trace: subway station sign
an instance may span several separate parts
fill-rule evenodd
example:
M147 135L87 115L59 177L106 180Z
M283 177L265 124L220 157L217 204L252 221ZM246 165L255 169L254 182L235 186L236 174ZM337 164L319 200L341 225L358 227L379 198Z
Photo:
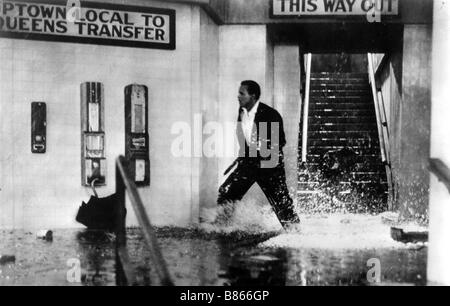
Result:
M283 16L338 16L361 15L365 15L375 13L382 15L398 15L399 11L399 0L272 0L272 17Z
M171 50L175 49L175 11L169 9L142 7L78 1L30 1L26 2L18 1L8 1L0 0L0 37L70 42L148 48L167 49Z

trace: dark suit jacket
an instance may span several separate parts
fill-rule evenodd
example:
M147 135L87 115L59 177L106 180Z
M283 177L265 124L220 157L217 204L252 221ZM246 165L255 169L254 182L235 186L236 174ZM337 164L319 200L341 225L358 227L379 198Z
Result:
M241 122L241 114L238 115L238 124L236 132L240 147L239 153L239 157L269 160L271 156L267 154L273 153L278 154L281 159L283 154L282 149L286 143L282 117L275 109L265 104L260 102L259 106L255 115L254 124L252 134L252 140L250 144L248 144L243 133Z

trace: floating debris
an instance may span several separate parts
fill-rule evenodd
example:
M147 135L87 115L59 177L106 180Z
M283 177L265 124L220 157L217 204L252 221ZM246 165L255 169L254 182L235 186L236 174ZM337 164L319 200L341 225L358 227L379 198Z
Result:
M41 239L47 241L53 241L53 232L50 230L39 230L36 235L37 239Z
M426 231L414 231L408 232L403 229L395 227L391 227L391 236L394 240L405 243L410 243L427 242L428 240L428 232Z
M14 255L0 255L0 265L3 265L11 263L15 263L16 258L15 257Z

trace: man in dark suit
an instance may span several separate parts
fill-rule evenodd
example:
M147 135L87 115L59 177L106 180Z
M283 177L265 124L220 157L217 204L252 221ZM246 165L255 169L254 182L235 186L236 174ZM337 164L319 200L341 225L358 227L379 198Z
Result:
M286 143L282 117L276 110L259 101L261 90L259 85L253 81L243 81L240 85L238 98L240 106L236 133L240 145L239 156L233 164L227 169L226 174L237 164L236 168L230 175L219 189L218 204L224 208L224 212L216 218L218 223L225 221L232 215L234 208L234 202L242 199L245 194L255 182L259 185L268 199L281 224L285 229L289 229L299 224L300 220L294 210L293 203L286 184L283 153L282 149Z

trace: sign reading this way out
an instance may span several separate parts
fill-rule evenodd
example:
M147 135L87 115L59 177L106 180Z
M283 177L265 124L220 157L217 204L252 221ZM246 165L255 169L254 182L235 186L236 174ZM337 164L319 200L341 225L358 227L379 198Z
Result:
M109 4L78 1L51 1L45 0L24 2L0 0L0 37L17 38L84 43L163 49L175 49L175 10L166 9Z
M311 15L316 16L335 16L358 15L366 15L375 12L381 15L398 15L398 10L399 0L272 0L272 14L274 17L281 16L307 16Z

